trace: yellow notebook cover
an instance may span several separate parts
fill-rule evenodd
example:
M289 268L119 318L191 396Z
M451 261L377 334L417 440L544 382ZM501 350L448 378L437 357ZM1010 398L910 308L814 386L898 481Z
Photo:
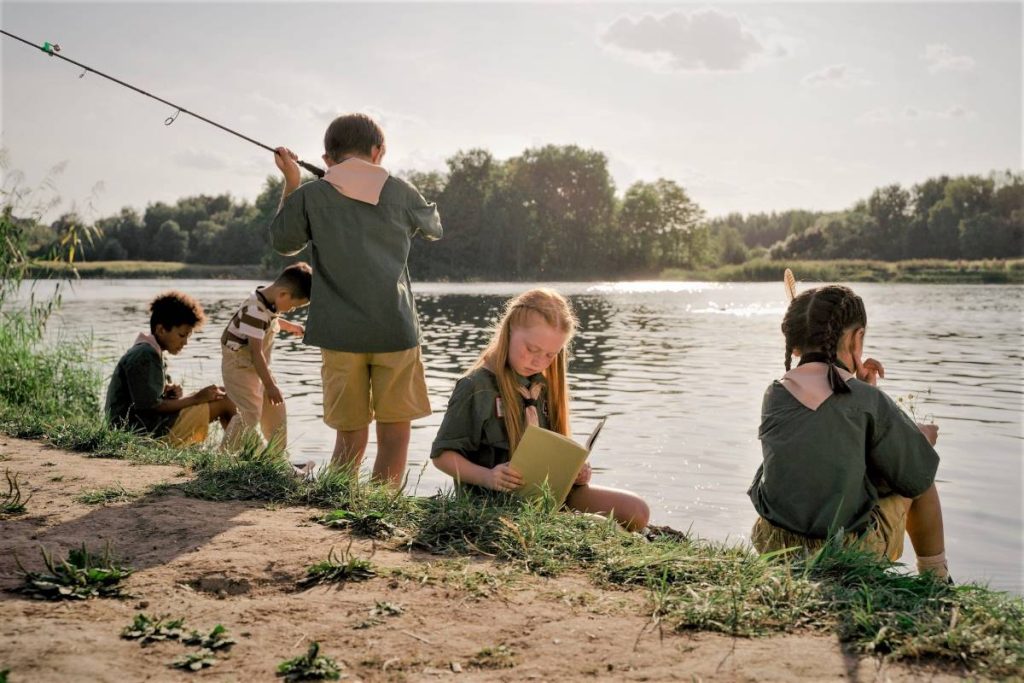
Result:
M604 423L603 418L588 440L586 447L563 435L531 425L526 430L511 458L510 465L523 476L524 484L517 492L521 497L534 498L542 496L545 480L554 499L559 506L563 504L575 480L587 457L597 435Z

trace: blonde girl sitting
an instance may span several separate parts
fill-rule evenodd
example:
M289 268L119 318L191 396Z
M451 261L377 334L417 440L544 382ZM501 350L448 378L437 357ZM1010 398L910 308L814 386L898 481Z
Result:
M457 484L470 490L515 491L524 483L521 475L508 463L528 423L566 435L570 434L569 393L567 382L567 348L576 330L577 320L568 301L552 289L533 289L510 300L490 342L468 373L458 381L449 401L446 414L431 449L431 458L436 467L454 478ZM565 503L572 510L611 516L628 530L641 530L647 525L650 510L644 501L631 492L591 485L591 466L585 463Z
M917 558L918 572L930 571L939 577L947 577L942 512L934 480L939 460L934 448L937 426L916 424L875 384L884 375L882 364L873 359L862 360L867 320L863 300L847 287L830 285L804 291L793 299L781 324L786 344L785 367L788 372L765 391L759 435L764 457L748 493L759 516L752 530L752 543L761 553L794 546L819 548L831 534L843 531L846 541L894 561L901 558L905 533L909 533ZM791 370L792 356L799 356L799 365Z

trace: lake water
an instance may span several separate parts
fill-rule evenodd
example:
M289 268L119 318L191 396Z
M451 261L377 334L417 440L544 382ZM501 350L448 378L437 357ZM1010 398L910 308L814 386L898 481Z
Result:
M783 372L784 348L779 326L785 308L782 284L636 283L560 283L554 286L573 300L582 323L571 360L572 426L576 435L586 435L602 415L610 416L592 456L595 483L632 489L650 501L654 522L692 530L703 537L721 540L745 540L755 515L745 493L761 456L756 432L763 389ZM940 483L951 569L956 579L986 581L994 587L1021 593L1024 588L1022 434L1022 319L1024 286L891 285L860 284L854 288L865 298L869 319L867 352L887 366L882 386L893 398L915 394L918 417L939 423ZM258 283L245 281L88 281L81 282L64 291L64 305L51 323L50 334L68 338L88 336L103 372L108 376L120 354L147 325L146 304L155 294L173 285L200 298L210 319L180 356L170 361L172 376L189 390L220 380L219 337L232 312ZM529 287L519 283L418 284L414 286L423 328L425 361L433 416L414 423L410 453L410 479L424 495L449 484L443 474L424 463L454 382L479 354L504 300ZM272 366L287 400L292 459L329 458L334 435L323 423L318 350L285 335L277 341Z

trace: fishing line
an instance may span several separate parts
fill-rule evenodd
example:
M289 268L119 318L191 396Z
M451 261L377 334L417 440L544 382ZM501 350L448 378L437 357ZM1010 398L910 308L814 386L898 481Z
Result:
M227 132L268 151L276 153L276 149L269 146L174 103L152 94L135 86L88 66L59 54L60 50L60 44L45 42L41 47L21 37L0 28L0 34L6 35L43 52L52 57L56 57L83 69L78 78L82 78L88 73L93 73L129 89L174 108L176 112L165 119L164 124L168 126L174 123L179 115L184 113ZM312 164L299 160L297 164L321 179L324 175L324 170Z

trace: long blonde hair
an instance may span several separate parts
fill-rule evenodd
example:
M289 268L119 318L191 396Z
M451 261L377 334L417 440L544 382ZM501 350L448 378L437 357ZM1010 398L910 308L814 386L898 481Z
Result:
M570 303L561 295L549 288L538 288L523 293L507 302L502 317L495 327L492 338L471 369L486 368L495 374L504 411L504 421L511 451L516 448L525 430L524 417L518 407L521 399L515 372L508 363L511 329L532 326L542 321L567 334L567 340L543 375L547 383L547 405L550 430L569 436L570 431L569 418L569 392L567 380L568 347L578 325L578 321Z

